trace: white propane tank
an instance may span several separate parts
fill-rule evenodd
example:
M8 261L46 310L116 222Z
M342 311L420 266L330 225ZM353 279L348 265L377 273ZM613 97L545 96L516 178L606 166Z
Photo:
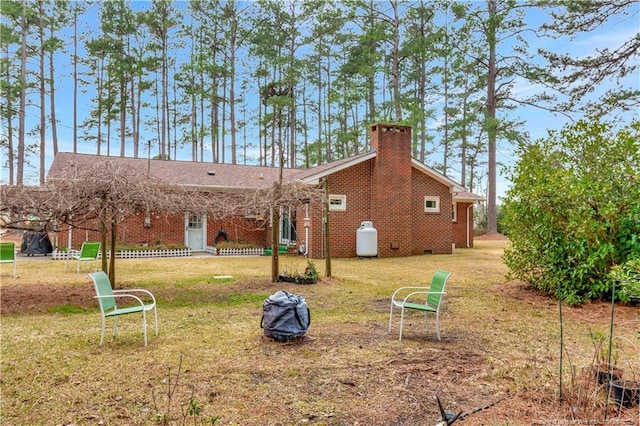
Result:
M357 231L356 250L357 257L375 257L378 253L378 239L377 230L373 226L373 221L363 221Z

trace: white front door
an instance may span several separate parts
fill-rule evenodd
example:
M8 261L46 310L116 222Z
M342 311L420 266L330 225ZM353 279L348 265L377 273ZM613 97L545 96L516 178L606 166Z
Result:
M187 213L185 215L185 245L193 251L204 251L206 243L206 215L199 215Z

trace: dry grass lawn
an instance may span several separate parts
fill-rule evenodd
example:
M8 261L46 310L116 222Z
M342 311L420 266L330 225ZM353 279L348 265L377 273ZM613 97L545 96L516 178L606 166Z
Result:
M109 334L99 348L100 321L91 283L85 273L64 272L64 262L19 258L17 279L4 264L1 271L1 378L0 423L4 425L75 425L214 424L221 425L433 425L439 419L436 394L450 410L468 413L460 425L595 424L640 424L640 408L622 409L606 401L605 389L596 385L588 367L594 363L595 345L589 334L608 333L611 306L601 302L573 308L564 306L565 360L563 403L558 393L559 321L557 302L524 288L521 283L505 281L506 268L501 260L506 241L477 241L475 249L460 249L449 255L431 255L393 259L333 259L331 279L324 278L316 285L270 283L270 258L203 257L186 259L118 260L119 287L145 287L159 298L160 336L149 335L149 346L144 348L139 316L120 317L116 339ZM388 334L389 297L397 286L426 284L436 268L454 272L447 289L441 341L437 341L432 324L426 330L421 315L411 315L400 343L396 329ZM280 288L305 296L313 319L304 343L280 344L263 339L260 324L263 300ZM638 307L615 307L616 355L627 379L640 380ZM281 256L281 269L304 269L305 259ZM232 275L234 280L215 280L217 275ZM323 275L324 261L314 261Z

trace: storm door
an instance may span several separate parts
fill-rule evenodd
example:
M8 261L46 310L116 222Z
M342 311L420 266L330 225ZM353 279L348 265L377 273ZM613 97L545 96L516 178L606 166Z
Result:
M185 216L185 245L193 251L204 251L206 243L206 215L200 215L187 213Z

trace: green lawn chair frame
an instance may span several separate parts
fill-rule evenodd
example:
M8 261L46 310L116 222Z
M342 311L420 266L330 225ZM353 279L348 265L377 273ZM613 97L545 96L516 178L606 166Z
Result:
M392 327L393 313L394 309L400 309L400 325L399 340L402 340L405 310L414 310L424 312L425 316L425 323L427 326L427 314L435 314L435 322L437 337L441 341L439 320L441 307L447 281L453 273L439 270L434 273L431 283L429 287L401 287L394 292L391 299L389 326L389 332L392 332Z
M84 242L81 247L80 253L76 254L72 254L67 257L67 261L65 265L65 270L69 269L68 268L69 260L77 260L77 273L80 273L80 266L82 261L94 262L93 270L97 270L97 264L98 256L100 252L100 242Z
M154 315L155 335L158 336L158 325L156 303L155 298L151 292L143 289L135 289L113 290L108 275L102 271L87 274L93 281L96 294L95 298L98 299L101 315L101 333L100 346L103 346L106 324L106 317L114 317L114 323L113 336L115 337L117 330L117 317L123 315L138 313L142 314L144 341L145 346L148 346L146 313L152 310ZM133 305L121 308L117 307L116 298L124 298L134 301ZM135 293L147 295L151 300L151 303L146 303Z
M0 264L6 264L13 263L13 279L16 275L16 257L15 242L0 242Z

